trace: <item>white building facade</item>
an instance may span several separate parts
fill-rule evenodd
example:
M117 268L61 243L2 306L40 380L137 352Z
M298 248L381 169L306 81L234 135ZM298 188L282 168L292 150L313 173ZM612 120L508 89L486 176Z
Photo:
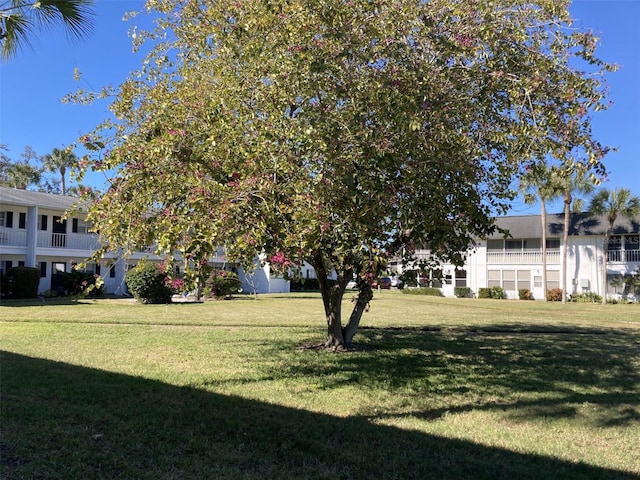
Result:
M86 261L99 246L98 235L92 233L82 214L66 219L64 214L77 202L77 198L52 194L0 187L0 271L6 273L9 268L20 266L40 268L39 294L49 291L59 291L57 272L69 272L77 265ZM96 263L88 263L84 270L99 275L104 279L104 291L109 294L121 295L126 293L125 272L142 259L162 260L149 252L138 252L124 259L113 254ZM251 275L244 273L241 267L224 256L221 250L209 263L218 268L236 272L242 282L243 291L253 293L278 293L289 292L289 282L272 274L268 265L257 267Z
M605 247L604 240L608 225L607 216L594 216L582 213L571 215L567 245L563 245L564 215L547 214L546 237L546 290L561 288L568 294L580 294L590 292L600 295L615 296L622 294L622 287L615 285L614 279L620 276L638 273L640 269L640 218L633 219L620 217L616 220L611 238ZM454 287L469 287L476 296L480 288L499 286L505 290L508 298L518 299L520 289L530 290L535 299L543 299L542 225L540 216L509 216L496 219L497 225L509 232L508 238L497 232L489 238L480 240L467 253L464 266L442 265L442 281L438 285L445 296L454 296ZM602 286L603 255L607 255L607 284ZM565 250L567 254L566 278L562 281L562 263ZM429 252L417 252L424 255Z

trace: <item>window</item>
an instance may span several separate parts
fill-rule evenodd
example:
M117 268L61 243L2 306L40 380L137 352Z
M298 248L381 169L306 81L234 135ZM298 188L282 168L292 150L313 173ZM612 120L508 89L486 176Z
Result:
M515 291L516 289L516 270L503 270L502 273L503 282L502 287L504 290Z
M12 228L13 226L13 212L9 211L3 211L5 212L0 212L0 227Z
M78 233L85 234L90 233L91 225L90 223L84 220L76 218L75 217L72 221L72 232L74 233Z
M540 276L536 275L535 277L534 275L534 288L542 288L542 276Z
M640 248L640 236L638 235L627 235L629 236L625 236L625 250L639 250Z
M45 215L40 215L39 218L39 224L38 229L42 231L46 231L48 227L48 217Z
M117 266L113 265L109 268L109 278L115 278L116 276L116 267Z
M505 250L522 250L522 247L523 241L519 239L518 240L508 239L510 240L505 240Z
M490 288L496 286L501 286L501 272L498 270L489 270L488 273L488 281L487 286Z
M40 277L43 278L47 276L47 262L40 262Z
M559 250L560 248L560 239L558 238L553 238L549 239L546 239L546 248L548 249Z
M623 241L623 237L618 235L614 236L609 237L608 250L621 250Z
M502 251L503 249L503 240L488 240L487 243L487 249L490 251Z
M466 270L457 270L455 273L455 286L458 287L466 287L467 285L467 274Z
M21 229L26 229L26 212L20 212L19 215L19 223L18 228Z
M560 272L558 271L547 271L547 290L550 290L560 288Z
M517 277L518 289L526 289L531 290L531 272L528 270L517 270Z

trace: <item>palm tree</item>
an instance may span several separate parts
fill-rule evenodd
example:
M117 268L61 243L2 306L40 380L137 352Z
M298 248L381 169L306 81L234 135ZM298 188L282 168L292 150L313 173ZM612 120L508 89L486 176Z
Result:
M64 25L70 37L81 38L85 36L93 25L93 18L94 12L92 8L94 0L0 0L0 60L7 61L16 56L19 50L24 46L29 46L36 30L46 29L59 22Z
M51 154L44 155L42 159L45 169L50 172L59 172L61 179L61 195L67 195L66 186L66 182L65 180L67 168L70 168L76 165L78 160L76 155L72 150L67 148L61 150L57 148L54 148Z
M546 240L547 226L546 203L557 198L563 193L561 184L558 180L557 172L554 168L544 164L538 164L530 169L522 178L520 184L520 188L524 195L525 203L529 204L540 203L542 232L542 269L543 299L547 300L547 275Z
M619 216L636 217L640 212L640 197L634 196L630 190L626 188L617 188L613 190L603 189L594 194L588 209L590 213L598 215L606 215L608 220L608 227L605 234L603 248L602 273L602 283L603 288L602 303L606 305L607 281L607 253L610 237L613 231L615 222Z
M582 198L573 198L573 193L584 194L590 194L594 188L594 183L590 180L586 174L586 167L579 163L570 169L559 172L559 179L562 185L563 191L564 215L563 240L562 271L561 277L562 279L561 287L563 290L562 303L566 303L566 290L568 243L569 230L571 211L577 212L582 210L583 204Z

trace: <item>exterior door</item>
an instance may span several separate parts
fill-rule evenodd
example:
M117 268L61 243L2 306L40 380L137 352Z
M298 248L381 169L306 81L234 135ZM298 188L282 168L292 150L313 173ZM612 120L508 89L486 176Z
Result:
M66 270L66 264L62 262L52 262L51 290L55 292L60 296L64 296L65 291L64 287L63 278L63 274Z
M53 216L52 235L52 247L65 247L66 241L67 221L58 216Z

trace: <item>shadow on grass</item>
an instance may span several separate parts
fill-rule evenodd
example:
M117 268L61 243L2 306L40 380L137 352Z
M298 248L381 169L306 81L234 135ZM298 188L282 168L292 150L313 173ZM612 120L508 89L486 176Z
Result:
M410 414L427 419L435 419L447 414L474 410L503 411L515 419L526 420L537 418L570 418L577 415L578 406L586 403L599 407L597 414L582 420L597 427L636 425L640 420L640 331L582 327L509 325L501 324L480 327L376 328L364 328L360 332L359 342L372 347L372 351L341 355L323 361L303 355L287 362L280 374L285 377L314 377L324 390L354 383L369 389L386 390L390 393L418 398L425 407Z
M456 479L633 479L634 475L540 456L530 455L373 424L361 417L340 418L183 387L177 387L155 381L2 352L2 476L5 480L24 479L116 479L284 479L297 478Z

